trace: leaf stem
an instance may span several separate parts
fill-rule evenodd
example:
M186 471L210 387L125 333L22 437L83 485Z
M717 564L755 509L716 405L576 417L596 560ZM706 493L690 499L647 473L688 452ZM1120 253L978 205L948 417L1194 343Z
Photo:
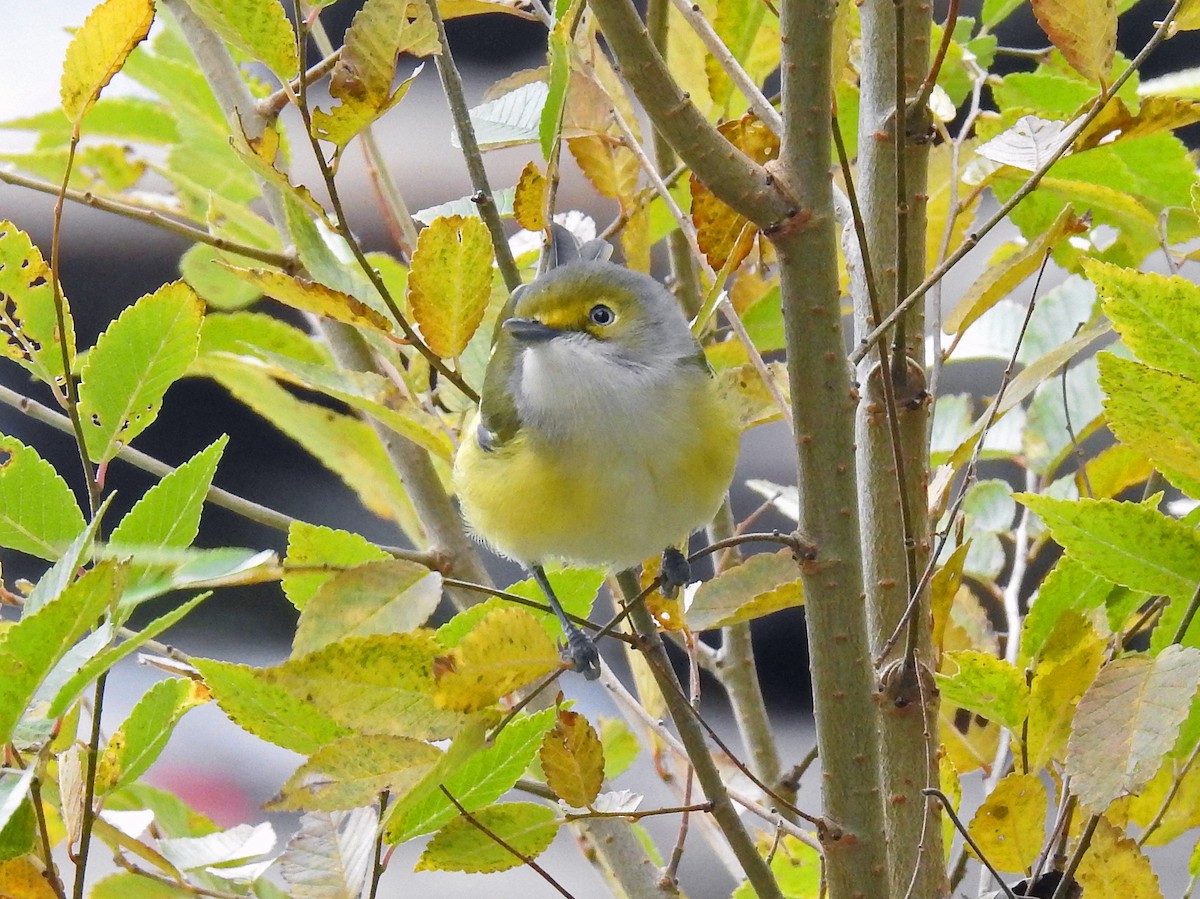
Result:
M455 128L475 193L473 199L490 234L497 264L509 292L521 285L521 277L511 253L494 199L478 142L470 118L461 77L453 58L443 20L436 0L425 0L437 28L442 51L435 58L436 65L451 112Z
M1172 643L1177 644L1182 643L1200 607L1200 583L1196 589L1192 596L1176 631L1172 638Z
M385 817L389 795L389 790L382 790L379 796L378 828L374 844L371 878L368 899L376 899L380 880L387 866L382 861L382 854L385 829L383 825Z
M1102 815L1096 814L1090 817L1064 870L1061 878L1053 894L1051 899L1067 899L1074 881L1074 876L1089 846Z
M93 699L91 729L87 750L81 833L79 847L76 857L76 873L73 892L73 899L83 899L87 866L93 827L96 817L94 804L95 798L95 789L101 731L101 719L108 673L104 672L96 680Z

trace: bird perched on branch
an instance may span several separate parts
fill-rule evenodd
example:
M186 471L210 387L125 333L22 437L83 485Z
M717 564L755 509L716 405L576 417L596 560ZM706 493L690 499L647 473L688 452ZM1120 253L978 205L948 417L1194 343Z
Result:
M740 434L731 405L726 401L676 299L657 280L608 261L612 247L598 239L580 246L567 229L554 225L550 270L514 291L502 313L484 379L479 408L464 433L453 469L464 515L473 532L496 551L529 567L563 626L568 661L591 680L599 675L599 657L593 642L564 613L541 566L550 559L624 570L665 549L663 576L675 584L688 581L687 563L677 546L714 516L732 479Z

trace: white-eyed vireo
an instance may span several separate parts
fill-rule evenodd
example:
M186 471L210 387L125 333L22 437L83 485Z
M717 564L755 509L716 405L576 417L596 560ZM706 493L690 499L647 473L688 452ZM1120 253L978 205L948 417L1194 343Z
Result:
M623 569L677 544L713 518L733 476L740 430L676 299L655 279L605 260L612 249L600 240L579 247L570 233L555 225L551 270L514 292L501 315L484 380L479 409L467 426L454 464L455 479L466 520L479 539L532 570L564 627L569 662L591 679L599 674L598 655L593 643L564 615L540 565L551 559ZM665 567L687 567L677 549L665 558Z

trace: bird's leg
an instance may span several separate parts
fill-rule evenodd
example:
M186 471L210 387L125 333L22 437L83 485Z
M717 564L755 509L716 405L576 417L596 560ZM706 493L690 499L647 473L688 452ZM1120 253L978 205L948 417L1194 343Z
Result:
M677 594L679 589L689 583L691 578L690 562L679 548L672 546L663 551L660 571L662 582L661 592L668 598L674 598Z
M544 593L552 610L561 624L566 640L564 655L570 662L574 670L581 673L590 681L600 676L600 660L598 651L592 639L584 633L569 619L557 598L542 566L538 564L530 567L532 575Z

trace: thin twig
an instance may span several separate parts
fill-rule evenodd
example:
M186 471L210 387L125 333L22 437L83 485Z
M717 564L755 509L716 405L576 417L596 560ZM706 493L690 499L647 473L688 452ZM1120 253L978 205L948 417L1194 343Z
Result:
M75 857L76 871L73 892L73 899L83 899L89 853L94 822L96 818L95 803L95 789L101 731L101 721L103 704L108 673L104 672L97 678L94 691L91 728L87 751L81 830L79 847Z
M274 119L299 94L301 87L300 77L297 78L257 102L257 114L266 120ZM323 59L309 68L302 76L306 85L310 85L321 79L333 69L341 56L341 50L330 47L321 49L326 54Z
M249 245L211 234L207 231L194 225L167 217L160 212L96 195L91 192L68 188L64 194L65 198L73 202L147 224L158 229L213 247L219 250L277 267L288 272L295 270L296 260L294 256ZM59 186L0 168L0 182L52 195L59 194Z
M1191 598L1178 627L1171 641L1174 644L1181 644L1183 641L1198 610L1200 610L1200 585L1199 585Z
M385 817L389 795L389 790L383 790L379 796L379 820L377 833L375 838L371 874L371 880L368 899L376 899L380 880L386 868L386 864L382 862L382 854L385 831L383 824Z
M644 810L622 811L599 811L593 810L577 813L569 812L564 815L565 820L571 821L601 818L621 818L632 821L647 817L675 814L681 814L686 815L691 812L711 812L711 802L703 803L685 803L684 805Z
M560 894L568 899L574 899L573 895L568 891L531 857L521 852L473 816L450 792L443 783L438 785L440 790L470 824L520 860L538 874Z
M1087 850L1102 815L1096 814L1089 819L1065 868L1057 887L1052 895L1052 899L1066 899L1074 882L1074 876L1084 855Z
M927 103L936 83L950 46L953 42L953 36L958 19L960 0L949 0L946 18L940 43L927 74L914 98L907 104L906 117L922 107Z
M1017 899L1015 894L992 864L965 827L955 812L949 798L939 789L928 787L921 790L924 795L936 798L942 805L944 810L964 839L991 874L1008 899Z

